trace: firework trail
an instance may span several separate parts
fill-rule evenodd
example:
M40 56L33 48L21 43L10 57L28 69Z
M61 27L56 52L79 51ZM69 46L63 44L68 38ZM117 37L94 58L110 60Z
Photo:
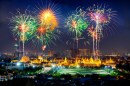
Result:
M93 51L95 52L94 57L94 59L96 54L96 61L98 59L98 55L99 45L100 39L103 34L102 35L103 27L103 26L107 26L105 28L110 27L108 25L111 21L112 23L112 19L117 17L114 16L116 15L114 10L113 12L111 8L107 8L107 5L106 7L104 3L104 6L100 5L99 7L98 3L96 7L95 3L92 7L87 8L86 15L86 17L90 20L90 24L96 27L94 29L92 26L92 29L88 29L89 31L88 32L93 35L91 35L93 38L93 42L96 42L94 43L93 44ZM109 29L111 28L107 28ZM95 46L95 50L94 48Z
M37 6L36 6L38 10L35 10L35 12L33 12L38 14L37 18L38 22L37 26L38 24L38 26L36 30L35 35L34 34L35 38L34 41L38 43L37 44L41 43L43 47L44 46L48 45L49 47L49 43L52 43L56 45L53 40L54 38L54 40L59 39L58 33L59 35L59 30L55 28L59 27L58 26L58 20L56 16L56 13L57 9L55 12L54 8L55 10L55 6L53 3L51 7L50 2L48 6L47 7L47 4L45 8L42 1L42 7L38 2L39 7Z
M74 13L67 18L67 25L66 25L69 29L69 30L75 37L74 36L74 41L76 41L77 43L77 49L78 51L78 40L83 38L79 38L82 34L83 31L88 27L89 23L85 21L84 17L84 13L80 7L79 11L77 7L76 12L77 13Z
M11 27L10 27L12 31L15 38L19 38L20 39L18 40L23 42L23 57L24 55L24 45L25 41L27 41L33 38L32 37L32 36L35 30L37 21L36 22L35 18L33 18L30 14L29 16L30 12L26 9L24 14L20 13L19 9L18 8L16 15L13 15L11 19L10 17L10 23Z

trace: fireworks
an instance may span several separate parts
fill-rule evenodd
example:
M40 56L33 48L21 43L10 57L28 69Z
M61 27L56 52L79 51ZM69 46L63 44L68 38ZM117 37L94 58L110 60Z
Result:
M56 16L57 13L55 12L58 10L54 10L55 6L50 6L50 2L49 5L49 6L44 7L42 2L42 6L41 7L39 3L39 8L36 6L39 9L34 12L35 13L37 13L35 17L35 18L32 16L27 14L27 9L24 14L20 13L18 9L17 12L17 14L10 19L11 27L15 40L20 39L18 40L23 42L23 54L24 52L24 43L29 40L31 39L35 42L35 46L36 45L40 43L42 44L42 50L45 50L46 46L50 44L48 43L52 43L55 44L53 40L59 39L58 33L54 33L57 32L58 32L56 28L58 27L58 20ZM95 58L95 54L98 58L98 54L97 52L99 49L99 44L101 36L103 36L103 34L102 34L104 29L108 29L109 31L113 31L110 26L108 26L112 21L112 20L116 18L115 15L116 17L115 11L111 11L113 10L109 8L107 10L107 6L97 5L94 4L92 7L87 8L87 9L88 10L84 11L80 8L81 9L77 8L76 11L76 12L71 15L66 19L67 21L67 25L65 25L69 28L69 32L71 32L74 37L73 38L77 43L77 51L78 49L78 43L79 39L85 39L81 37L83 32L85 32L85 31L87 27L88 35L89 37L90 35L93 39L93 50L94 56ZM67 40L67 44L73 44L74 47L74 42L72 43L68 41ZM85 44L87 43L89 44L88 40L87 42L86 40ZM114 24L117 26L115 23Z
M84 19L82 9L81 8L78 12L77 10L75 14L73 14L67 18L67 27L69 27L69 31L73 33L74 37L75 36L78 35L76 36L81 36L83 31L87 28L88 24L88 22L87 24L85 20Z
M43 45L42 48L42 50L45 50L46 46L47 45Z
M80 9L78 12L77 9L75 14L73 14L67 18L67 27L68 27L70 32L72 32L72 33L75 37L74 38L77 42L77 49L78 47L78 42L79 38L82 34L83 31L88 27L89 23L85 21L84 17L84 13L80 7Z
M90 20L90 24L93 25L92 28L90 28L88 29L89 35L90 33L93 38L93 41L94 42L94 40L96 40L95 43L96 42L94 46L94 43L93 44L93 50L95 53L94 48L95 47L96 47L96 54L97 56L97 52L99 49L99 43L101 35L103 36L102 32L103 30L103 25L104 27L105 28L110 27L108 25L111 21L114 16L115 18L116 13L115 15L115 11L111 11L110 7L108 10L106 5L105 7L105 4L103 8L101 4L100 7L98 4L97 7L94 3L93 7L89 7L86 12L86 15L89 20ZM96 27L93 27L94 26ZM94 56L95 58L95 55Z
M29 40L29 38L30 40L32 36L34 31L35 31L36 26L36 22L35 17L34 19L31 15L27 15L27 11L26 9L25 14L20 13L19 9L18 11L17 9L17 13L14 17L13 15L11 19L10 18L11 27L13 34L16 40L16 38L20 38L18 39L23 42L23 57L24 55L24 42Z
M39 27L36 31L35 36L34 34L35 38L34 41L36 45L42 44L40 45L44 46L42 45L48 45L49 47L49 43L51 43L56 44L52 41L60 38L59 37L57 34L56 35L54 30L52 31L47 31L46 28L42 27Z
M49 6L45 8L44 5L42 9L40 5L40 8L36 7L39 9L35 11L38 13L37 20L38 18L38 29L37 27L36 32L34 36L35 36L34 42L35 40L36 44L35 42L36 45L38 42L38 46L40 42L42 45L42 46L47 45L49 46L49 42L50 43L56 44L52 41L55 40L58 38L59 38L57 34L55 34L56 30L54 29L58 27L58 23L55 13L56 12L52 10L54 9L49 8ZM38 11L39 10L41 11Z
M45 9L41 10L41 12L39 14L39 19L41 23L41 25L46 26L47 27L51 25L52 27L51 28L47 28L47 29L51 29L52 31L55 27L59 26L58 25L57 19L54 13L51 9L47 8L49 9Z

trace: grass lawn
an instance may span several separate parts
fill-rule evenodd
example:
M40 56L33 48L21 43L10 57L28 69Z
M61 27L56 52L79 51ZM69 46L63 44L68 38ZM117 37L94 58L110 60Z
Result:
M62 68L64 69L60 69L58 72L58 73L63 74L69 73L70 74L76 74L77 73L85 75L86 74L111 74L102 69L85 69L77 68L73 69L69 68Z

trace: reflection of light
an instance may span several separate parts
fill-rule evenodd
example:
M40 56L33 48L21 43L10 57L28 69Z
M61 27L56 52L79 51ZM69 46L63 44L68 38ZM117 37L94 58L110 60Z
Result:
M107 66L104 67L107 68Z
M18 66L21 64L18 62L17 65Z
M44 14L45 18L46 19L51 16L51 13L49 11Z
M96 15L96 19L98 20L98 15Z
M35 65L33 65L33 68L35 68Z
M79 68L79 65L76 67Z
M55 65L52 65L52 67L55 67Z

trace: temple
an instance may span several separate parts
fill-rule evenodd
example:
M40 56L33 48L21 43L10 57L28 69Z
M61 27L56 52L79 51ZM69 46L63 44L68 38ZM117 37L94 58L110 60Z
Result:
M43 56L42 55L38 55L40 56L34 60L30 60L29 57L22 57L20 61L21 62L26 62L24 63L29 62L31 64L37 64L41 65L41 64L45 66L52 66L53 65L58 66L73 67L79 66L82 67L89 67L87 66L91 67L103 65L109 65L113 67L114 69L115 67L115 63L111 58L107 61L106 59L106 62L101 62L100 58L97 59L99 60L94 60L92 57L92 56L89 58L84 58L86 57L82 58L77 58L79 57L75 58L69 58L69 59L65 57L64 59L62 58L55 58L52 60L48 60L47 57L43 59ZM11 60L13 61L11 62L17 62L15 61Z

